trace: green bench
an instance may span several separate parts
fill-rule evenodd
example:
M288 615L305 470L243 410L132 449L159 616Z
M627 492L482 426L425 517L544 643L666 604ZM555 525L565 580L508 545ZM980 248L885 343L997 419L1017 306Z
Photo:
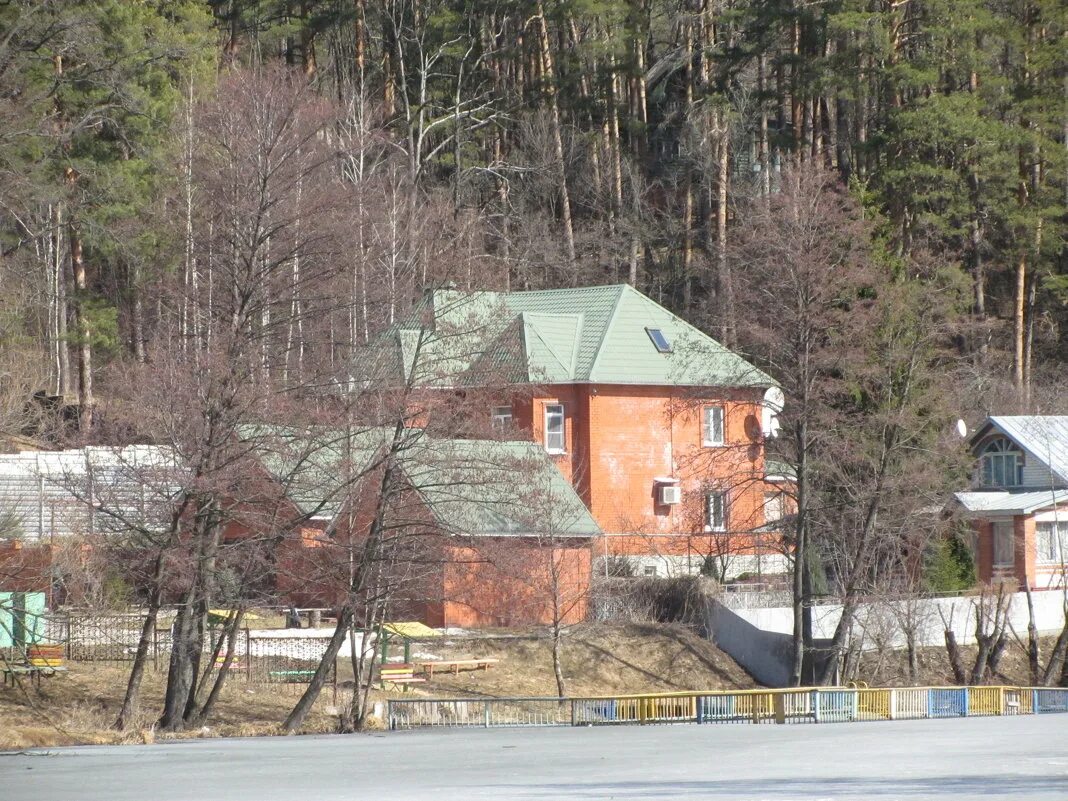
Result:
M315 675L315 669L290 669L288 670L275 670L269 671L269 676L272 680L276 680L288 683L296 683L308 681Z

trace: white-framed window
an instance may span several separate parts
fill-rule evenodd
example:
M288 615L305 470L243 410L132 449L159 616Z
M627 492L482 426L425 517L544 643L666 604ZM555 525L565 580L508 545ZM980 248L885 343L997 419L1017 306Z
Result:
M784 513L783 492L764 492L764 514L765 522L769 523L783 519Z
M505 405L492 407L491 414L491 422L494 429L505 429L511 426L512 422L512 407Z
M726 530L727 524L727 496L726 492L720 491L712 491L707 493L706 498L706 530L713 531L722 531Z
M564 453L566 448L565 410L563 404L546 404L544 414L545 436L545 448L550 453Z
M725 444L724 407L719 405L703 407L702 432L702 445L708 447L721 446Z
M992 441L985 446L981 455L981 481L984 486L993 487L1011 487L1020 486L1023 481L1023 454L1013 443L1006 438L999 438Z
M1036 524L1036 544L1037 548L1036 559L1039 564L1068 564L1068 521L1062 522L1040 522Z
M648 577L656 577L658 573L657 566L653 565L648 565L643 568L643 574Z
M993 537L993 567L1013 567L1015 563L1015 538L1014 525L1010 523L994 523L992 527Z

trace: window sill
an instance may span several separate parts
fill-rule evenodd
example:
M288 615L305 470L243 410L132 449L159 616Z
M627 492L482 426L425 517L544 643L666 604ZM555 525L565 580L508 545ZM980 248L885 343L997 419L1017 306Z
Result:
M702 530L706 533L722 533L726 531L726 527L714 527L705 525Z
M549 449L547 447L546 452L550 455L567 455L567 450Z
M702 442L702 447L707 448L721 448L726 446L726 442Z

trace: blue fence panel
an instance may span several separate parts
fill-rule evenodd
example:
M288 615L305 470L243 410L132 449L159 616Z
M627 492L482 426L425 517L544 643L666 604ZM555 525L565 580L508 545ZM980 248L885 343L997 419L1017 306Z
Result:
M573 702L576 706L576 722L589 724L610 723L617 721L617 702L613 699L594 699L590 700L577 700Z
M1034 690L1034 708L1035 712L1040 714L1062 712L1068 712L1068 689L1047 689L1043 688Z
M959 717L967 715L967 688L932 688L929 692L929 703L928 716L934 718Z
M854 701L855 691L849 690L832 690L826 691L820 690L817 694L818 701L817 722L842 722L852 720L854 716Z
M732 721L737 719L736 713L735 698L732 694L722 696L703 696L697 698L698 722L707 723Z

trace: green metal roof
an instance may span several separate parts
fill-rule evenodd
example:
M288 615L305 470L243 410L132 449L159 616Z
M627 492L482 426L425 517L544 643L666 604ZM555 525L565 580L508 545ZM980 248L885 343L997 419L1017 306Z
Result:
M533 534L564 537L590 537L599 535L601 531L578 495L541 448L530 442L475 440L426 440L421 446L406 453L401 463L405 477L420 494L440 525L447 531L458 534L499 535Z
M504 293L439 290L427 295L407 321L397 325L375 348L400 348L391 365L404 364L404 375L423 385L470 386L492 383L601 383L676 386L768 387L775 384L773 379L707 335L626 284L599 287ZM670 353L660 353L650 338L648 329L658 329L672 346Z
M401 470L408 484L418 493L443 530L452 534L497 535L529 534L565 537L599 536L600 530L578 495L541 448L528 442L431 438L419 429L407 429L399 460ZM329 519L340 513L353 480L347 478L371 471L383 460L392 439L392 429L377 428L351 433L330 429L304 430L262 425L245 427L241 433L268 472L285 487L287 495L305 515Z

